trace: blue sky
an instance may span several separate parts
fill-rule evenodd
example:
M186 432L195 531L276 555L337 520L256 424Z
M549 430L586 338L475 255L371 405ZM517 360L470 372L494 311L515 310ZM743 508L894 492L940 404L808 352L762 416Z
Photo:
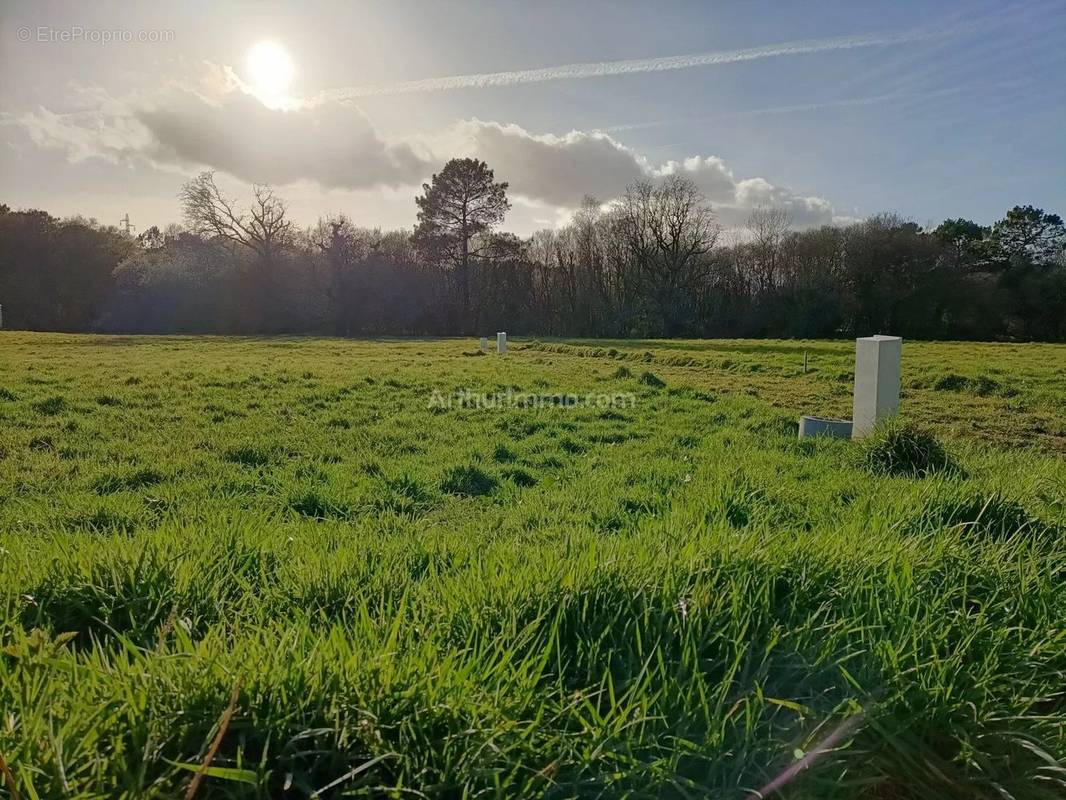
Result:
M450 155L479 155L511 184L516 203L508 226L522 233L564 221L586 191L607 202L633 179L683 171L696 180L729 227L757 205L784 205L800 227L894 210L925 224L956 215L990 223L1017 202L1066 213L1066 2L733 2L694 3L563 2L235 3L146 4L5 3L0 13L0 202L115 220L127 210L141 226L178 220L177 189L187 176L204 167L217 169L237 196L253 181L276 183L301 223L333 212L347 212L357 223L390 227L413 224L415 188ZM290 56L294 71L286 109L263 107L246 69L247 50L268 39ZM727 54L716 63L663 71L640 67L599 77L530 81L521 71L590 63L610 74L613 62L692 55ZM37 33L77 29L169 32L167 42L43 42ZM476 78L434 91L401 91L402 82L506 72L499 85L481 86ZM756 53L741 60L727 55L746 48Z

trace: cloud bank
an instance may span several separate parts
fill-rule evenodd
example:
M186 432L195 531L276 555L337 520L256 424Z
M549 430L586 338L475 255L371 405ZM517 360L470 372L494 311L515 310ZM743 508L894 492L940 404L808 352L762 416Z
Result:
M692 179L705 194L726 227L741 225L752 208L772 205L788 210L799 228L833 221L833 207L824 198L800 195L760 177L737 178L720 157L702 155L655 164L604 131L572 131L564 135L536 134L517 125L468 118L440 130L399 138L382 136L361 109L350 103L323 103L271 110L216 70L205 83L169 86L152 96L111 97L99 89L80 90L78 109L60 114L43 107L5 120L22 126L37 146L63 149L72 162L93 158L187 173L208 167L244 181L282 186L310 182L325 188L357 191L414 189L453 156L472 156L485 160L516 197L549 211L548 216L564 220L587 194L605 202L620 196L633 181L680 174Z
M654 180L677 173L692 180L705 195L725 226L742 225L752 209L761 206L775 206L789 211L797 228L831 223L834 215L831 203L819 197L803 196L761 178L737 179L722 159L716 156L697 156L655 164L606 133L574 131L562 136L533 134L514 124L468 120L459 123L426 148L432 152L439 150L457 155L476 156L492 166L498 177L508 180L514 192L549 205L564 208L576 208L586 194L603 201L614 199L624 193L626 186L638 180Z

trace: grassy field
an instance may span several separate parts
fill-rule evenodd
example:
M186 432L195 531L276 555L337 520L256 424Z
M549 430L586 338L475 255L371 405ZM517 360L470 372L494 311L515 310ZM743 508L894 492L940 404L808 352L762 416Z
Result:
M947 455L908 472L878 449L844 441L795 439L799 413L849 416L853 346L847 342L513 342L507 358L477 354L475 341L103 337L0 333L0 748L10 773L0 776L0 797L177 797L209 762L196 797L523 797L1060 798L1066 790L1066 346L910 343L904 346L903 416L936 434Z

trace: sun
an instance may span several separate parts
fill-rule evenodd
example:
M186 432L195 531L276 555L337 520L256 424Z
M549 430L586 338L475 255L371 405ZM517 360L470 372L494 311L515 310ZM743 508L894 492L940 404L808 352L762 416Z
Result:
M261 41L251 48L247 56L247 71L253 91L267 105L281 105L288 98L288 91L295 73L294 64L286 50L275 42Z

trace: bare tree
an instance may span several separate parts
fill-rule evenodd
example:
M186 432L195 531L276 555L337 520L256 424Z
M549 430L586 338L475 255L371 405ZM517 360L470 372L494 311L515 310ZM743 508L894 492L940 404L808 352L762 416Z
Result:
M694 183L681 175L670 175L657 187L646 181L640 181L628 188L622 203L622 218L630 248L639 270L656 283L671 290L693 288L708 274L711 264L707 257L717 242L720 232L715 215Z
M758 292L764 294L775 291L781 278L780 267L782 243L792 225L792 216L788 211L775 207L758 207L751 212L746 226L751 236L752 268Z
M217 237L237 246L252 250L264 264L271 265L279 251L292 240L292 223L286 217L286 205L269 186L257 185L253 186L253 201L248 209L241 209L219 189L211 171L205 171L183 185L179 194L186 223L191 231L206 238Z
M623 305L630 309L624 312L635 320L635 331L662 331L669 335L686 328L695 318L713 266L710 255L721 233L716 218L705 197L692 181L680 175L670 175L657 185L642 180L628 187L615 215L614 224L625 245L626 259L619 276Z

